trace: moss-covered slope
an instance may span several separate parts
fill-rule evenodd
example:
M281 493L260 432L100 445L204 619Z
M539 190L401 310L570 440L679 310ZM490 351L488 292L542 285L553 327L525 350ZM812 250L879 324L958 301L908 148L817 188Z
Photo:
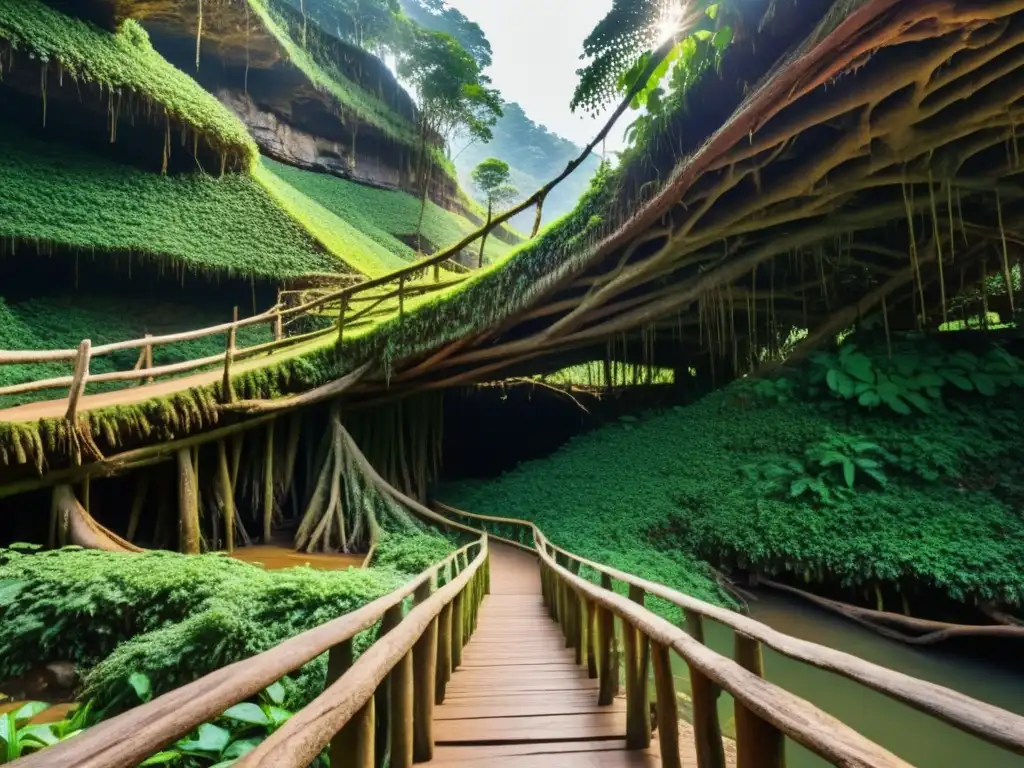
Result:
M413 241L420 215L421 202L406 192L376 188L332 176L303 170L265 159L264 164L271 172L305 195L333 213L405 263L416 259L416 251L408 243ZM426 243L441 251L459 241L479 227L468 220L429 201L424 212L421 236ZM511 246L496 237L490 237L485 248L485 260L492 261L507 252Z
M984 371L1002 366L996 356L970 360L940 356L946 373L928 412L901 416L884 407L875 411L836 397L826 385L811 385L813 364L786 389L737 383L690 406L644 414L579 437L550 458L526 463L498 480L452 484L438 494L444 501L476 513L518 516L535 521L558 544L706 598L723 599L700 560L840 590L853 599L874 601L878 584L886 606L901 611L901 596L917 611L937 596L969 604L986 602L1020 608L1024 603L1024 522L1019 511L1024 498L1024 476L1014 458L1024 446L1018 425L1024 413L1023 379Z
M241 123L211 95L207 93L191 78L170 64L154 50L145 31L130 19L114 34L87 22L65 15L36 0L5 0L0 7L0 46L11 49L0 68L43 67L45 85L47 69L59 70L60 82L73 89L75 80L95 84L108 91L111 99L128 106L127 97L134 97L141 102L148 117L182 124L224 155L228 155L245 168L257 157L256 146Z
M229 174L219 179L199 174L162 176L117 163L66 144L32 139L0 122L0 177L5 181L0 191L0 236L6 240L35 241L90 251L124 252L172 258L198 270L222 270L233 274L282 277L321 271L339 271L340 261L324 251L316 239L291 218L248 174Z

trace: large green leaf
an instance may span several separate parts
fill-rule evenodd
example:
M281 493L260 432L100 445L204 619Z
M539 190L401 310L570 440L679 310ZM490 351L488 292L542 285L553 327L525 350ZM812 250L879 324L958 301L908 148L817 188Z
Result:
M260 706L256 704L247 702L243 702L232 707L223 713L223 717L231 719L248 724L265 726L271 723L270 719Z
M916 392L903 392L902 395L904 399L924 413L929 414L933 412L932 404L930 400Z
M38 724L24 727L19 732L19 738L24 742L35 742L41 747L51 746L60 740L54 732L52 724Z
M34 717L50 707L48 703L37 701L32 701L26 703L16 710L13 716L16 725L20 725L26 723Z
M843 462L844 479L848 488L852 489L854 484L856 471L854 463L848 459Z
M973 391L974 387L970 379L965 376L962 373L947 369L941 372L941 375L948 381L964 391Z
M871 359L862 353L853 353L841 358L841 363L844 371L851 376L863 382L871 384L876 382L876 376Z
M888 398L883 398L883 401L894 411L902 415L910 415L912 411L908 404L898 395Z
M6 607L13 603L13 602L28 583L27 581L23 581L6 579L0 580L0 607Z
M174 762L182 756L182 753L176 750L167 750L156 753L139 764L140 768L153 765L165 765Z
M205 756L219 757L221 753L229 743L231 739L231 734L227 729L208 723L204 723L198 727L198 736L194 739L183 739L176 743L175 747L183 752Z
M859 405L870 408L875 408L881 404L881 399L878 394L874 389L870 389L861 393L860 397L858 399Z
M141 702L148 702L152 696L152 690L150 678L145 673L139 672L134 672L129 676L128 683L134 690Z
M259 738L248 738L250 739L237 740L231 743L223 752L222 757L228 760L238 759L254 749L263 741Z
M264 692L272 704L281 705L284 700L285 695L285 691L284 687L280 681L276 681L266 688Z
M995 396L997 388L991 375L979 370L970 372L970 379L979 393L988 396Z

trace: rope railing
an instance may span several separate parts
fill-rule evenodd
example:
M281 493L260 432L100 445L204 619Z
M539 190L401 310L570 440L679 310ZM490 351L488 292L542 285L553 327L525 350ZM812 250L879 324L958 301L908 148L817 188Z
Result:
M1012 753L1024 755L1024 718L953 690L872 663L843 652L784 634L751 618L579 556L552 544L534 524L520 519L473 514L436 502L435 508L462 528L470 527L539 556L545 602L576 651L577 662L587 664L592 677L599 677L601 703L610 703L619 686L619 671L612 668L615 617L622 623L626 666L627 740L635 746L646 746L651 740L647 678L651 662L658 703L657 712L661 753L664 766L679 766L674 685L667 653L674 650L689 665L694 724L699 768L721 768L725 766L717 704L717 689L725 690L734 697L737 746L743 764L752 768L782 767L782 739L787 736L837 766L903 766L907 764L812 705L763 679L762 645L795 660L844 677ZM734 633L734 659L719 655L704 645L704 619L728 626ZM647 596L660 598L682 609L686 632L643 607ZM579 576L584 567L598 576L600 585ZM614 592L616 581L626 587L628 598Z
M391 766L404 767L429 759L433 751L433 706L444 701L445 688L463 648L476 627L479 605L489 589L488 543L486 534L428 568L398 589L340 617L298 635L269 650L227 666L92 727L78 735L19 760L16 764L25 768L65 768L73 765L94 768L132 768L165 747L324 653L329 653L327 683L323 693L296 713L258 747L234 765L294 768L309 765L324 749L330 749L331 765L371 768L375 765L375 720L385 721L390 737ZM353 642L357 634L379 625L376 641L356 659ZM413 605L406 614L405 603L411 596Z

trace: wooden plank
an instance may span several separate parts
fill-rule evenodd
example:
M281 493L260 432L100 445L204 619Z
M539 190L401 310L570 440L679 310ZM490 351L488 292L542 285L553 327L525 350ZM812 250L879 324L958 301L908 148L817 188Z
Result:
M560 692L564 695L547 694L543 697L481 697L458 703L454 702L438 708L435 713L435 720L464 720L477 718L516 717L563 714L569 712L580 714L607 712L625 712L624 704L608 706L598 704L596 695L581 695L574 692Z
M496 745L464 746L438 746L435 752L435 761L431 764L436 765L438 761L451 762L472 760L479 761L494 757L502 757L532 755L625 750L625 739L615 740L557 742L537 744L523 743Z
M626 730L626 719L624 711L563 715L533 716L505 718L480 718L438 721L435 726L435 739L438 744L467 743L478 744L492 742L497 743L555 741L590 739L624 738Z
M660 762L656 757L643 751L610 750L549 754L532 754L527 756L485 757L488 768L585 768L659 768ZM434 760L430 765L435 767L479 765L480 757L469 760Z

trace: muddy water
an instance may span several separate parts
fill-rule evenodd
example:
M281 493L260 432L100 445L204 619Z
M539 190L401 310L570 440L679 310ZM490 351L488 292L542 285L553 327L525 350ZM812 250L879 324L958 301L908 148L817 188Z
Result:
M990 745L849 680L784 657L765 648L765 677L817 706L914 765L923 768L1024 768L1024 759ZM941 685L1024 716L1024 673L993 663L936 648L916 648L888 640L850 622L796 600L763 593L758 601L750 603L752 617L784 633L862 657L866 660ZM706 642L718 652L731 655L734 634L727 627L705 621ZM787 739L786 747L788 768L818 768L829 764ZM733 735L733 701L723 694L718 710L724 733ZM677 659L678 690L688 691L686 667Z
M360 568L366 554L326 554L297 552L284 546L266 545L258 545L236 549L232 556L245 562L262 564L267 570L274 570L307 565L316 569L329 570L344 570L350 567Z

